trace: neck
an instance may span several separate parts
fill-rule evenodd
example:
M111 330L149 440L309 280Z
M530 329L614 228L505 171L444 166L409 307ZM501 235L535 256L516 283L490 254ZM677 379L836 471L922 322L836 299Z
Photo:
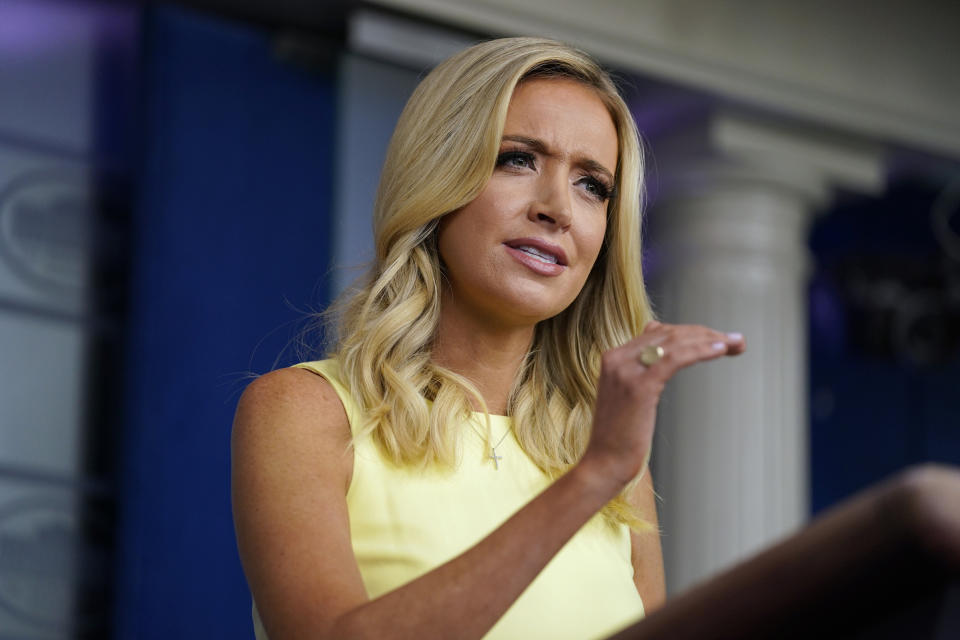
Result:
M533 339L534 325L503 325L464 309L445 296L441 306L440 320L433 346L432 359L435 363L465 377L475 385L492 415L504 415L516 375L525 358ZM480 406L473 406L474 410L481 410Z

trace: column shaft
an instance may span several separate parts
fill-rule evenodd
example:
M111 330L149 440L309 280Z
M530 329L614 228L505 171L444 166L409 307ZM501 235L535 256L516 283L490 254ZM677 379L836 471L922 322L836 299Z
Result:
M705 324L726 331L740 331L747 337L748 351L739 357L701 364L680 373L668 386L660 406L652 469L662 501L660 508L669 591L677 592L729 565L799 526L806 518L808 507L806 384L806 297L808 201L804 194L771 183L730 181L691 197L673 197L655 210L653 246L656 254L654 300L660 318L666 322Z

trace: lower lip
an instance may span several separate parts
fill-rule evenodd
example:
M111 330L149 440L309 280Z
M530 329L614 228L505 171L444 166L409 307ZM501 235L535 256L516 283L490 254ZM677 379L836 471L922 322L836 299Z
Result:
M566 266L558 264L545 262L524 251L504 245L512 257L533 271L540 275L549 276L557 276L565 272Z

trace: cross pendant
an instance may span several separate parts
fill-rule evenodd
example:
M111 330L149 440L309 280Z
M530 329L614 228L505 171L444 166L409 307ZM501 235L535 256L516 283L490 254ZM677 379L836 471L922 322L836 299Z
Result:
M495 469L498 470L499 468L498 461L503 457L497 455L494 447L491 447L491 454L489 457L494 461Z

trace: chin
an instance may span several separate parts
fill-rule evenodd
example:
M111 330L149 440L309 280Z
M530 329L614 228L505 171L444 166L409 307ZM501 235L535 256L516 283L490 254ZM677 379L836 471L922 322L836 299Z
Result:
M560 314L569 307L569 304L530 304L530 298L505 303L504 308L508 308L526 324L535 325L541 322L555 317Z
M503 308L510 309L523 316L533 319L538 322L552 318L560 314L575 302L577 296L558 296L556 291L545 291L538 286L537 290L520 290L510 296L508 301L504 301Z

